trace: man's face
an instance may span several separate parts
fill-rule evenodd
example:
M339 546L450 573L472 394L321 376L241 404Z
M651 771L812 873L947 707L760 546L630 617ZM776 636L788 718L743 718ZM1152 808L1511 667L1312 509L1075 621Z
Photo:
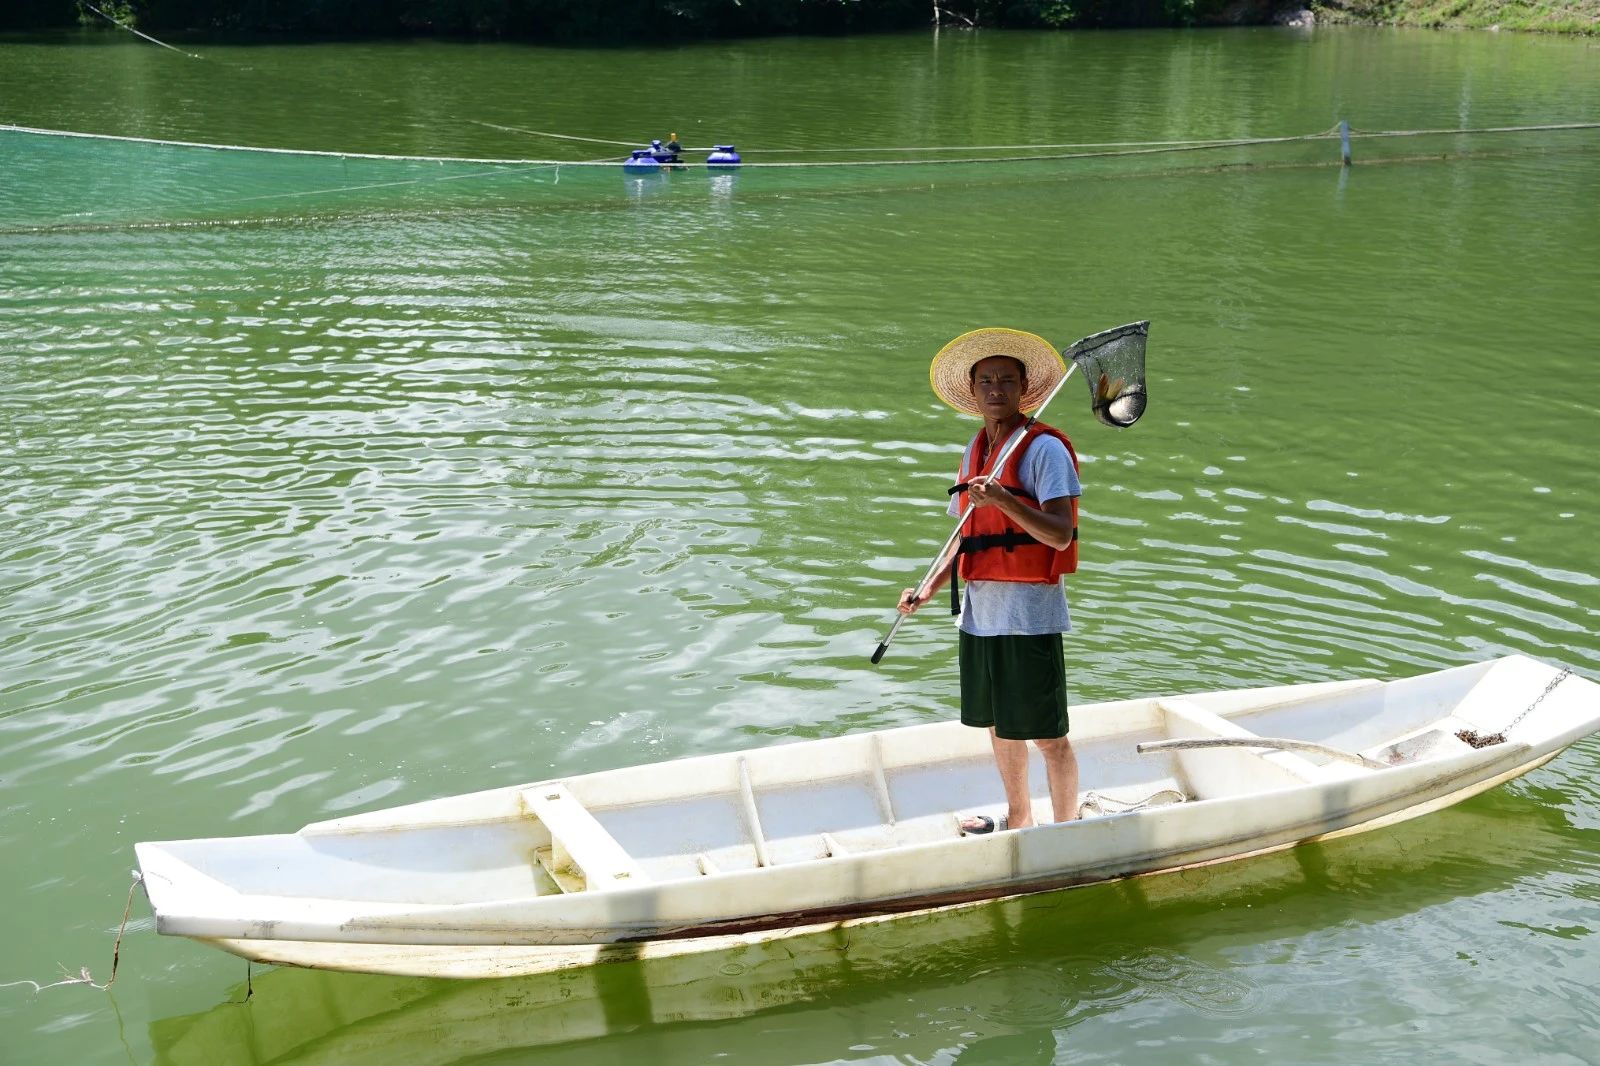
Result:
M973 395L985 417L1005 421L1019 413L1022 396L1026 386L1025 374L1019 361L1005 356L993 356L978 362L973 369L971 380Z

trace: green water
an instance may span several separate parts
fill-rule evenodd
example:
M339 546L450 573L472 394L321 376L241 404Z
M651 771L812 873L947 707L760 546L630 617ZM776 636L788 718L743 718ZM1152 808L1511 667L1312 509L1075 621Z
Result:
M668 178L651 186L584 170L476 194L468 182L411 184L401 199L285 156L223 164L163 150L0 134L0 801L0 984L89 965L104 980L137 840L285 831L333 815L564 773L951 717L956 701L952 631L935 617L915 619L877 670L866 665L896 598L947 532L943 492L970 427L926 391L926 360L948 338L988 323L1037 330L1059 343L1135 318L1151 318L1150 413L1125 434L1093 424L1075 391L1050 418L1073 433L1084 462L1084 568L1071 582L1073 700L1422 671L1516 651L1600 672L1595 567L1600 154L1593 132L1362 147L1347 174L1324 143L1288 155L1132 162ZM9 1062L678 1062L1589 1061L1597 1041L1595 907L1600 891L1600 744L1591 738L1527 778L1419 822L1240 866L893 924L848 944L541 980L467 984L257 969L247 1004L241 960L154 932L138 900L114 990L0 988L0 1061ZM1078 35L941 35L597 51L435 44L202 47L200 60L104 37L0 41L0 121L35 127L269 147L501 158L593 158L615 149L508 133L483 122L610 139L665 135L768 148L1141 141L1321 132L1343 117L1365 130L1573 122L1600 118L1600 52L1590 42L1495 35L1316 30ZM239 174L277 199L239 203Z

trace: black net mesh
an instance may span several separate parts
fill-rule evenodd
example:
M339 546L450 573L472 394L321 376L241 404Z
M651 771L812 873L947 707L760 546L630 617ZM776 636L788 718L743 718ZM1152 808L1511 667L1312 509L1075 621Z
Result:
M1117 428L1129 427L1143 415L1147 404L1145 358L1149 321L1139 321L1101 332L1078 341L1063 352L1063 356L1076 364L1088 385L1093 413L1102 423Z

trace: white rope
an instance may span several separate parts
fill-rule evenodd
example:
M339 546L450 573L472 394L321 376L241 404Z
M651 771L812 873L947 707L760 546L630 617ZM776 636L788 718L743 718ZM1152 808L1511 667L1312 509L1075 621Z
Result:
M1101 794L1092 790L1086 793L1080 804L1080 808L1093 810L1095 814L1103 816L1111 814L1128 813L1160 805L1171 805L1167 803L1156 803L1159 798L1165 796L1175 797L1171 803L1185 802L1188 798L1182 791L1172 788L1166 788L1153 793L1140 800L1128 801Z
M549 159L459 157L345 152L223 144L58 130L0 123L0 130L49 136L134 143L171 147L199 148L220 151L255 152L273 154L330 158L439 163L463 163L501 165L555 165L570 166L601 165L616 166L615 162L608 163Z
M745 162L743 167L781 168L838 168L957 165L983 163L1011 163L1125 157L1207 150L1218 148L1327 139L1335 134L1324 133L1270 138L1260 138L1247 141L1196 142L1186 146L1134 149L1126 151L1100 151L1071 153L960 158L882 159L854 161L825 161L757 163Z
M746 148L741 150L759 154L794 153L834 154L924 152L958 152L1071 149L1127 147L1172 146L1209 144L1255 143L1254 139L1208 139L1200 140L1050 143L978 145L955 145L908 147L824 147L802 148Z
M561 166L586 166L597 165L602 161L575 161L571 162L545 161L522 164L505 164L494 169L462 174L424 177L317 189L264 194L213 201L213 204L223 205L268 200L333 194L405 186L475 179L538 170L552 170L554 175L553 185L559 183ZM615 166L615 161L605 161L604 166Z
M854 154L877 153L1054 150L1103 148L1168 147L1195 145L1220 145L1261 143L1259 138L1211 138L1184 140L967 145L860 147L748 147L742 150L755 154ZM642 147L638 141L580 136L499 124L480 120L467 120L474 124L502 131L561 140L622 146L633 149ZM710 152L714 147L684 147L685 152Z
M87 985L101 991L109 990L117 979L122 941L129 921L134 894L143 882L142 874L138 871L132 871L132 882L130 886L123 916L114 941L110 977L103 984L95 981L88 966L81 967L77 975L73 975L64 965L60 965L64 978L45 985L29 979L0 983L0 988L8 988L30 984L36 994L47 989L70 985Z
M130 32L143 39L184 56L195 59L204 59L200 55L182 50L138 30L131 25L120 21L86 0L79 0L82 4L114 25Z
M1403 137L1466 134L1478 134L1571 130L1600 128L1600 122L1577 122L1569 123L1450 129L1392 130L1388 131L1362 131L1352 128L1352 137L1378 138L1385 137Z
M636 141L628 141L578 136L497 124L485 121L467 120L474 124L498 130L562 140L599 144L616 145L632 148L641 147ZM704 149L693 149L697 151Z
M742 169L825 169L908 166L956 166L974 164L1063 161L1080 159L1128 157L1251 146L1329 140L1338 136L1336 129L1320 133L1219 141L1165 142L1115 142L1115 146L1130 150L958 158L883 159L834 161L745 162ZM498 166L559 166L612 168L619 164L615 159L580 160L404 155L246 146L90 133L1 124L0 130L50 136L105 140L165 146L331 158L437 163L461 163ZM1600 122L1585 122L1447 130L1369 131L1352 134L1358 137L1403 137L1600 129ZM685 163L676 165L688 170L704 164ZM1130 147L1144 143L1155 147Z
M454 181L506 175L515 172L507 167L492 170L463 174L415 178L318 189L271 193L213 201L217 205L237 204L259 201L324 195ZM560 164L537 164L516 168L520 170L534 170L555 169L558 174Z
M617 160L588 160L582 161L523 158L460 157L382 154L248 146L79 132L4 124L0 130L51 136L104 140L165 146L331 158L443 163L465 163L485 165L616 167ZM1151 148L1120 152L1097 152L956 159L936 159L780 162L771 163L745 162L742 167L775 169L872 167L1044 161L1155 154L1167 152L1203 150L1208 148L1315 140L1332 137L1331 132L1270 138L1259 138L1248 141L1192 142L1186 147ZM688 169L701 164L677 164Z
M1175 148L1192 147L1201 148L1243 146L1325 138L1330 139L1337 135L1337 126L1322 133L1269 138L1253 137L1136 141L1035 143L971 145L848 147L745 147L743 152L762 155L787 154L884 154L917 152L1044 151L1095 149ZM1362 131L1352 128L1352 137L1384 137L1546 131L1597 128L1600 124L1587 122L1462 129L1433 129L1386 131ZM577 136L469 119L476 125L503 131L556 139L636 148L641 147L638 141ZM687 147L684 152L708 152L715 149L704 147Z

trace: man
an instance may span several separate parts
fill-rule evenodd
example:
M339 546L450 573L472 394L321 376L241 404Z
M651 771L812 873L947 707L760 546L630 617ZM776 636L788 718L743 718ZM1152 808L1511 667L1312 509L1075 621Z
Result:
M1003 828L1018 829L1033 825L1027 745L1031 740L1043 754L1055 821L1070 821L1078 817L1078 766L1069 738L1062 635L1072 628L1060 577L1077 569L1077 460L1068 439L1057 430L1036 421L1025 429L1025 412L1037 408L1066 373L1062 358L1045 339L1020 331L992 328L964 334L935 355L929 376L936 394L952 407L983 418L983 426L964 455L950 511L958 517L970 501L975 511L962 528L961 547L952 566L968 587L959 620L962 723L988 729L1008 808ZM918 600L914 588L903 592L898 609L908 615L930 599L953 577L947 567ZM979 816L962 821L964 833L987 833L997 828L992 818ZM1027 435L997 472L992 461L1018 431Z

